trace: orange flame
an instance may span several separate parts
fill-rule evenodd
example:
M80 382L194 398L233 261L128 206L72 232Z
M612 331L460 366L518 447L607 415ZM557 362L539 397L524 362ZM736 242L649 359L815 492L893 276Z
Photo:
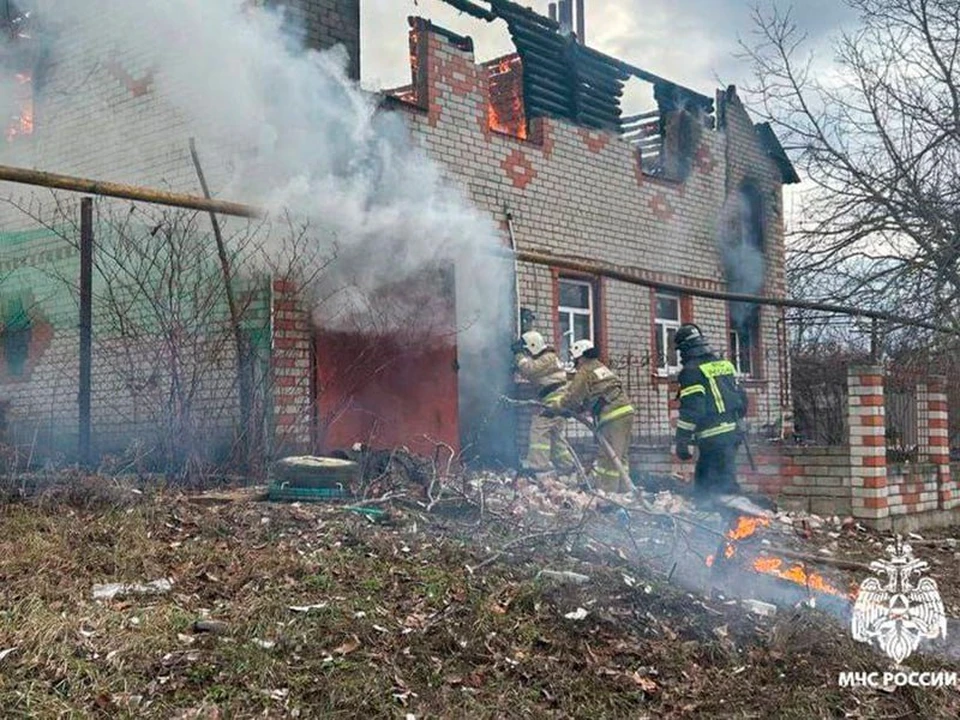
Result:
M490 94L488 106L488 125L491 130L526 140L528 135L522 92L521 58L515 56L502 58L495 66L491 67L489 84Z
M793 582L818 592L848 598L848 594L841 591L829 583L821 576L815 573L807 573L801 565L795 565L786 570L782 569L783 563L782 559L765 557L756 559L753 563L753 568L761 573L770 575Z
M5 132L5 136L8 142L12 141L19 136L32 134L34 126L34 113L31 82L33 78L27 73L15 73L14 78L15 82L20 86L18 103L19 107L19 113L13 116Z
M751 536L761 527L768 527L771 521L767 518L745 516L738 517L738 523L736 527L728 532L727 536L734 540L741 540Z

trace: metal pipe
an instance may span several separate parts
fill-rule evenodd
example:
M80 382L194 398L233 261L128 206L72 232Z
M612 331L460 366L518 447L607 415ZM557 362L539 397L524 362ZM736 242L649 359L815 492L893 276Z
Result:
M262 217L265 213L262 209L243 204L145 188L117 183L107 182L7 166L0 166L0 181L5 181L101 196L106 196L157 204L219 213L226 215L254 218Z
M80 267L79 364L78 401L78 446L79 462L82 467L90 466L91 457L92 324L92 281L93 259L93 198L85 197L81 199L80 232Z
M578 42L582 45L585 45L586 41L585 32L585 12L584 8L585 4L585 0L576 0L576 15L577 37Z
M515 254L518 261L551 267L556 269L598 275L630 284L651 288L673 293L722 300L771 306L812 310L880 320L905 326L921 328L947 334L960 335L960 332L931 323L900 315L875 311L849 306L818 302L699 289L679 284L647 280L640 276L641 269L624 266L615 266L602 262L585 260L529 250L520 250ZM493 253L509 252L502 248L494 248Z
M561 32L568 32L573 30L573 15L572 0L559 0L558 13L558 18L561 28Z

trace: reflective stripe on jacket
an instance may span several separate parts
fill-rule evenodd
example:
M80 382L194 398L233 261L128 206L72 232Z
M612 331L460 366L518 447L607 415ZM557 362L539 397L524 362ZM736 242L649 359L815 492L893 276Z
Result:
M619 379L613 372L597 359L584 359L580 364L561 402L560 409L576 413L589 412L595 419L599 426L635 412Z
M746 413L746 396L736 377L736 369L731 362L708 355L685 364L680 373L678 398L680 402L680 416L677 423L676 443L688 443L692 440L712 438L737 431L737 421Z

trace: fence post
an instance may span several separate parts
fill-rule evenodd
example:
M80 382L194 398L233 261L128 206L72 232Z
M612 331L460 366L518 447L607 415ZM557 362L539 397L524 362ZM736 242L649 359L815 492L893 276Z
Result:
M853 516L875 526L886 525L890 516L888 499L883 378L882 367L872 366L853 366L848 369L848 427L851 473L851 504Z
M949 509L960 505L960 495L956 482L951 476L949 449L948 408L946 377L937 375L928 377L927 382L918 386L918 440L920 460L936 466L938 479L938 508Z
M79 358L78 407L78 444L79 464L84 467L89 466L91 459L91 381L92 359L92 280L93 258L93 199L85 196L81 201L80 236L80 271Z

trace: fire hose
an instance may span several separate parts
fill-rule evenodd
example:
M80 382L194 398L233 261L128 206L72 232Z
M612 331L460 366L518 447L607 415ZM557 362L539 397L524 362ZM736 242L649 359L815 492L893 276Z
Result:
M522 330L522 321L520 291L519 266L516 239L513 224L513 215L509 208L505 204L504 209L513 257L515 286L516 320L516 337L520 337Z

